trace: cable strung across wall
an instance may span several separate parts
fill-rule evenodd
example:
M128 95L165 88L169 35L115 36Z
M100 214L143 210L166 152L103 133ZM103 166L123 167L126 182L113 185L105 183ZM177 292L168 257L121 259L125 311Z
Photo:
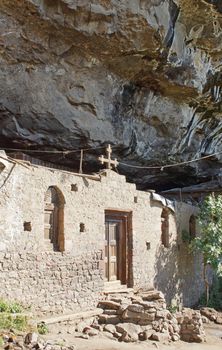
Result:
M197 158L186 161L173 163L164 165L144 166L134 165L119 161L118 163L123 166L136 169L146 169L150 170L155 169L153 170L158 169L162 171L166 168L169 168L181 166L196 162L214 157L218 155L222 154L222 150L209 155ZM26 152L31 153L40 153L57 154L66 155L74 153L80 153L81 155L81 163L83 160L83 152L96 150L103 149L104 149L105 145L101 147L87 148L71 150L60 150L62 151L54 150L49 151L45 150L30 150L14 148L4 148L5 151ZM114 149L119 148L118 144L111 147Z
M222 154L222 150L221 152L217 152L210 155L205 156L198 158L197 158L187 161L175 163L165 165L153 166L141 166L131 165L123 162L119 162L119 164L123 165L123 166L135 168L142 169L157 169L164 170L164 168L168 168L173 167L184 165L195 162L210 158L220 154Z
M62 151L54 150L30 150L26 149L10 148L4 148L5 151L25 152L40 153L57 154L64 154L77 153L83 151L90 151L95 150L104 149L105 146L101 146L101 147L88 148L69 150L60 150ZM112 148L116 148L120 146L115 145L117 146L113 146Z

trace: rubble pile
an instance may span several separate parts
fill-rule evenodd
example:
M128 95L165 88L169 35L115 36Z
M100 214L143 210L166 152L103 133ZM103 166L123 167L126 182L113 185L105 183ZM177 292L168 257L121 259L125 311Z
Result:
M206 318L205 319L206 324L208 319L209 322L210 321L211 321L217 324L222 324L222 313L217 311L213 308L206 307L202 307L200 310L201 316L202 314L202 319Z
M103 309L103 313L98 317L98 323L103 326L103 331L111 333L116 338L120 341L129 342L152 340L165 342L183 340L189 342L201 342L205 341L205 334L201 315L199 311L184 308L181 312L171 313L166 307L166 303L163 294L155 290L146 292L126 295L108 295L99 303L99 307ZM93 327L97 327L94 323Z
M187 342L195 342L199 343L205 341L206 341L205 333L203 325L203 323L200 311L186 308L184 308L181 312L176 314L175 316L177 320L180 330L180 339Z
M51 332L59 335L64 334L63 341L47 341L37 333L33 332L28 334L24 333L17 334L8 332L0 334L1 346L6 350L32 349L53 350L75 350L75 338L79 338L88 339L95 336L102 337L104 336L110 339L128 343L143 341L155 341L167 344L172 341L175 342L181 340L187 342L193 342L200 343L206 341L205 332L202 323L207 321L207 317L200 314L204 311L194 310L185 307L180 311L172 313L167 308L165 299L162 293L156 290L143 292L111 293L104 294L99 304L98 312L96 316L81 318L70 318L61 323L55 322L51 324ZM67 341L65 334L72 335L73 344ZM213 313L205 309L205 315L207 311L213 319Z
M38 350L36 349L43 350L76 350L76 346L75 345L71 345L67 346L61 342L60 341L56 341L44 340L39 334L34 332L26 333L21 332L17 334L13 332L2 332L0 335L1 342L0 345L0 349L9 350Z

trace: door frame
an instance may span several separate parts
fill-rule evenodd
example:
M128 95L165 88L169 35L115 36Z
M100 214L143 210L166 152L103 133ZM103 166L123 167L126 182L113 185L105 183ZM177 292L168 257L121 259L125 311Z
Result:
M133 263L132 258L133 256L132 251L133 247L132 222L132 211L127 210L127 211L116 209L105 209L105 223L107 218L108 218L118 221L122 220L124 227L124 241L122 245L121 257L122 257L121 261L117 261L117 267L119 270L118 272L120 279L121 284L125 284L129 287L133 287ZM119 264L121 264L121 269L119 269ZM116 249L119 250L119 247Z

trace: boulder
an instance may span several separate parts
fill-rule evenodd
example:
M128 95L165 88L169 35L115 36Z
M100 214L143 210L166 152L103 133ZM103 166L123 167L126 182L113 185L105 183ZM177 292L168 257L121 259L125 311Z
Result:
M200 309L200 311L201 315L202 315L208 318L209 320L214 322L214 320L215 322L218 316L218 313L214 308L204 307Z
M152 334L149 339L154 341L163 342L161 343L165 342L168 342L170 339L169 333L168 332L164 333L162 333L156 332Z
M132 342L136 342L140 339L139 338L137 334L131 334L131 335L125 332L124 335L123 333L119 339L119 341L122 341L128 343Z
M139 335L142 331L142 328L138 325L137 325L130 323L122 323L124 324L120 324L116 325L116 328L117 332L121 333L122 335L119 339L120 341L129 342L135 342L139 340Z
M120 323L116 325L116 331L122 334L125 332L126 332L130 334L136 333L138 335L140 332L141 334L142 328L138 325L137 325L130 323Z
M38 338L39 338L38 334L34 332L31 332L29 333L25 336L24 343L27 345L31 344L36 343L38 342Z

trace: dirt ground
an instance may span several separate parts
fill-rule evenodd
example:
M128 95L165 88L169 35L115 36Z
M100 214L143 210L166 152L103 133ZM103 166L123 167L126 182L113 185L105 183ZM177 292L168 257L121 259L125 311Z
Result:
M180 342L165 344L161 344L158 342L149 341L145 342L131 343L121 343L115 340L110 339L103 335L99 334L98 336L92 337L88 339L83 339L76 337L64 326L56 331L52 330L44 339L57 339L58 343L64 345L74 345L75 350L143 350L147 349L174 350L222 350L222 326L218 326L214 324L206 325L205 329L207 337L207 342L201 344Z

